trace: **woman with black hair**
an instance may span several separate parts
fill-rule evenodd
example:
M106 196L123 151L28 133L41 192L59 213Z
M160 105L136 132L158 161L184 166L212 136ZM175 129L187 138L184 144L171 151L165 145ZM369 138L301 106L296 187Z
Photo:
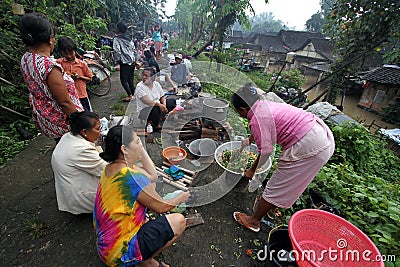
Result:
M158 64L151 51L146 49L145 51L144 49L144 54L145 58L143 59L146 67L155 68L157 74L158 73L160 72L160 68Z
M31 106L33 120L36 126L47 136L53 138L58 141L61 136L70 130L66 120L66 116L74 112L83 110L76 90L74 81L51 56L54 49L55 41L55 29L44 14L35 12L26 14L21 19L19 27L22 41L30 49L21 57L21 70L29 90L29 102Z
M165 200L155 191L156 186L154 182L158 177L153 163L143 146L140 139L131 127L119 125L111 128L106 136L104 152L99 155L109 163L106 167L100 179L94 206L93 220L97 241L97 247L98 253L104 263L110 266L169 266L164 263L158 263L153 257L167 248L177 241L185 230L186 224L184 216L179 213L174 213L160 216L156 219L150 221L146 220L146 213L148 208L158 213L166 213L181 203L188 201L190 196L190 192L183 192L174 198Z
M58 206L59 210L69 212L73 214L90 213L93 211L95 196L100 176L107 162L99 157L99 152L96 148L94 142L99 139L100 133L100 123L98 115L92 112L87 111L70 113L68 120L72 131L63 135L53 152L52 156L51 163L55 178L55 184Z
M122 22L118 22L117 25L118 34L114 37L113 42L114 58L116 62L120 65L120 79L121 83L128 96L123 99L124 102L128 102L134 98L135 91L134 82L134 76L135 64L136 60L135 55L136 52L134 42L125 34L128 28L126 24Z
M176 106L176 101L174 98L170 98L166 99L164 92L159 82L156 81L156 72L154 68L146 67L142 72L142 81L137 84L135 97L136 95L137 110L139 113L139 118L146 121L150 122L155 130L159 129L160 125L159 126L161 119L165 113L166 114L173 110Z
M245 86L232 95L231 102L241 117L248 119L251 132L251 137L242 141L242 147L248 146L254 140L258 148L259 154L253 165L243 173L249 180L254 176L256 169L267 161L273 151L273 147L276 143L283 148L274 172L268 182L261 199L252 215L236 212L232 215L237 222L253 232L259 232L261 219L268 211L277 207L284 208L290 208L304 191L320 170L333 154L335 146L333 135L328 126L320 119L313 114L285 103L279 103L262 100L255 87Z

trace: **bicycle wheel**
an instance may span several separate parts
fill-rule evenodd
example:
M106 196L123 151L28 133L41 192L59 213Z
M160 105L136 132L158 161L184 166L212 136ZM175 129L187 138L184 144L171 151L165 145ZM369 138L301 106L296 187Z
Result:
M109 92L111 88L111 81L110 77L107 73L103 68L104 67L92 63L87 65L93 74L93 76L92 81L87 83L87 90L93 94L97 96L103 96L109 93Z

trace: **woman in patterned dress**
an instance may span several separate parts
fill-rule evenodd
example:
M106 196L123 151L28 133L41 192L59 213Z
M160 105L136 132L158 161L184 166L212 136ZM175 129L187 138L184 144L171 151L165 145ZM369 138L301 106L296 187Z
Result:
M74 80L66 74L60 65L51 56L55 43L55 31L53 26L43 14L35 12L26 14L21 18L20 25L21 38L24 44L28 46L29 51L25 53L21 59L21 63L20 67L29 90L29 102L31 106L33 119L37 127L47 136L53 138L58 141L64 133L69 132L69 126L66 121L67 115L77 111L82 111L83 107L80 103L75 87Z
M165 213L181 203L189 200L190 192L183 192L173 199L163 200L155 190L157 175L154 165L136 133L128 126L119 125L110 129L105 140L105 151L99 155L109 163L104 170L97 191L93 216L93 220L97 241L97 247L98 253L103 262L110 266L169 266L158 262L152 257L167 248L179 239L186 227L185 217L181 214L175 213L160 216L154 220L146 221L146 210L150 209L158 213Z

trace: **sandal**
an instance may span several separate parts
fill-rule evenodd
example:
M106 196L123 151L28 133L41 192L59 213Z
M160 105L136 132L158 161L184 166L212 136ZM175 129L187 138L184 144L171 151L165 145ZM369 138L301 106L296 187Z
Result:
M128 96L126 97L121 101L125 102L129 102L134 99L136 98L133 96Z
M251 231L256 233L260 231L260 227L256 227L246 224L243 223L240 219L242 215L246 215L244 213L236 212L234 212L233 215L234 218L237 222Z

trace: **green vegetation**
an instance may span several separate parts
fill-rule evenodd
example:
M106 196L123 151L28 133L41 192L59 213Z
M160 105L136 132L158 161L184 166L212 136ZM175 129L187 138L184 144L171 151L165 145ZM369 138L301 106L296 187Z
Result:
M126 109L124 104L120 102L116 103L115 103L112 108L112 114L116 116L124 116L126 113Z
M329 10L329 14L327 11L327 22L325 28L326 31L335 42L335 53L337 58L331 67L333 74L330 80L330 92L328 95L328 102L334 103L339 93L340 89L344 88L344 77L352 75L361 69L366 57L379 55L383 56L385 63L393 64L400 61L400 50L397 44L400 37L398 25L400 24L400 18L397 13L400 7L399 1L387 0L376 2L365 0L338 0L331 3ZM389 51L385 53L382 51Z
M44 222L37 218L33 218L25 221L25 222L26 231L31 235L33 239L39 239L46 233L49 228Z

